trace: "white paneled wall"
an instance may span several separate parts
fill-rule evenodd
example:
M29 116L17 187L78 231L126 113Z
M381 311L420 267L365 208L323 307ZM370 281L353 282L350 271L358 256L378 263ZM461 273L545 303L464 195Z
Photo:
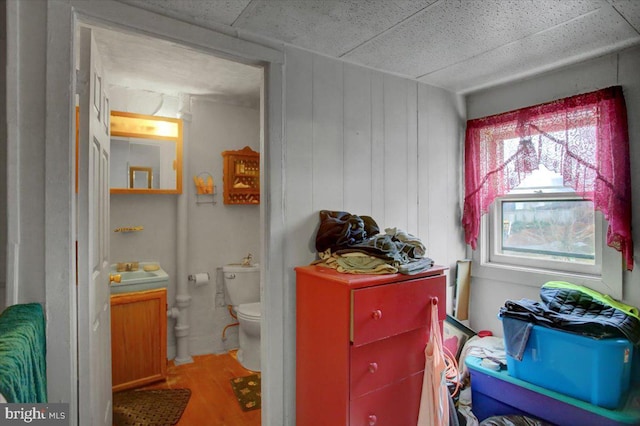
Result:
M460 173L460 139L464 122L460 98L444 90L338 61L293 48L286 48L285 103L285 215L290 232L287 236L287 257L293 265L309 263L315 256L315 234L320 210L343 210L355 214L372 216L382 230L387 227L398 227L422 238L429 248L428 255L441 264L451 264L465 253L459 223Z
M370 212L373 203L372 190L374 183L371 172L375 166L372 161L373 155L373 149L372 138L373 134L372 121L372 96L371 71L350 65L345 65L343 70L344 82L344 117L343 132L344 146L343 151L345 176L344 191L344 211L359 211L365 209Z
M452 266L466 254L460 227L460 142L465 116L460 97L444 90L317 55L293 48L286 48L284 96L285 110L284 133L284 210L287 233L285 237L285 310L284 314L285 392L293 399L295 383L295 266L308 264L315 259L315 236L319 223L318 212L323 209L347 211L354 214L372 216L381 228L398 227L420 237L427 247L427 254L439 264Z

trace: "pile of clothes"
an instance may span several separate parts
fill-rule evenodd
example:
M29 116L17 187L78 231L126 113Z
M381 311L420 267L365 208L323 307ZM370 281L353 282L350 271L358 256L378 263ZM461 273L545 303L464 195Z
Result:
M411 275L431 268L434 264L433 260L425 256L425 247L419 238L396 228L388 228L381 234L377 224L370 216L357 216L347 212L323 210L319 212L320 224L316 237L316 249L320 259L314 263L333 268L344 273L386 274L399 273Z
M500 317L502 318L507 354L520 361L532 326L535 324L546 327L600 339L605 338L620 337L628 339L635 347L640 347L640 314L637 308L624 304L598 292L583 286L561 281L550 281L543 285L540 291L541 302L525 299L507 302L500 310Z

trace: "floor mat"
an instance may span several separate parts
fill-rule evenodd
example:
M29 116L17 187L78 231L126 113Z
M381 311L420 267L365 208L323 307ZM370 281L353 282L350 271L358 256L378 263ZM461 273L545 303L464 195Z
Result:
M252 374L252 375L241 377L237 377L230 380L232 388L242 410L247 411L253 410L261 408L261 379L260 374Z
M143 426L147 425L168 426L175 425L179 420L189 400L191 393L190 389L157 389L153 390L134 390L118 392L113 394L113 424L116 426Z

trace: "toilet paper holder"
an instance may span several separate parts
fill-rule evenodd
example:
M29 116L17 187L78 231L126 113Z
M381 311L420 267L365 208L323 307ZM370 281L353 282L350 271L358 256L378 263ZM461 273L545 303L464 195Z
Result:
M207 271L203 273L189 274L188 276L188 280L195 283L197 285L203 285L209 282L210 279L210 275Z

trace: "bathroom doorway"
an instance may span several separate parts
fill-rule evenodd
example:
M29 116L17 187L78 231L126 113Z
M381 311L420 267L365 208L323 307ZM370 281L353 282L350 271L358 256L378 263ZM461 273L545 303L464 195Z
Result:
M250 251L258 261L264 258L264 221L265 210L263 206L225 206L222 201L222 151L250 146L262 154L264 150L264 70L259 66L236 63L220 69L220 64L230 62L213 56L169 43L103 27L92 26L106 65L102 83L110 85L109 108L132 112L170 116L177 112L189 118L190 122L184 137L185 151L183 174L186 178L182 195L128 194L111 195L111 230L131 225L147 229L136 236L111 233L111 263L118 261L157 261L173 278L168 290L168 307L176 307L177 288L176 281L188 278L177 275L180 270L194 273L209 272L210 282L198 289L189 283L186 293L180 293L182 304L189 298L190 337L197 354L226 350L233 341L207 347L216 337L220 340L222 329L229 323L228 314L218 278L218 268L227 263L237 262ZM187 78L192 85L189 89L180 88L180 78L171 79L178 63L186 63L186 57L200 62L192 67L206 74L216 72L215 63L219 74L225 75L237 93L205 93L207 87L198 88L193 86L194 77ZM218 191L205 203L196 194L189 178L206 172L213 176ZM259 82L252 96L242 92L243 78L250 74ZM176 242L187 232L186 263L182 265ZM123 61L121 46L128 46L142 62ZM155 62L165 71L159 76L152 73L146 76L141 68ZM185 216L175 213L186 198L186 227L181 223ZM169 320L169 341L175 341L174 320ZM220 113L221 118L207 120L205 114ZM247 68L245 74L231 71L234 66ZM222 128L212 137L212 121ZM236 241L235 249L230 243L220 247L219 241ZM205 327L214 330L210 335L202 331ZM232 230L233 239L223 233ZM134 72L123 72L127 67ZM140 54L147 49L152 53ZM237 223L225 222L230 218Z

